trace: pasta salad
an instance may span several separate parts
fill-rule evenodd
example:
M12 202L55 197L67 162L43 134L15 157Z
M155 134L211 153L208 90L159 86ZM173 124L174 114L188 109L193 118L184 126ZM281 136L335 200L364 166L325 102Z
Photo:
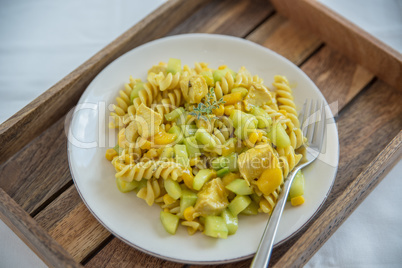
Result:
M106 150L106 157L116 169L115 179L118 189L124 193L133 191L150 206L156 203L161 207L160 217L162 225L168 233L175 234L179 225L186 227L190 235L200 231L209 237L224 238L237 232L239 215L254 215L260 213L271 213L276 203L284 181L293 168L302 160L305 140L301 131L291 88L287 79L283 76L278 75L274 77L273 89L269 89L260 77L252 74L244 67L236 72L224 65L215 69L211 68L205 63L196 63L194 68L181 64L181 60L172 58L166 63L162 62L149 68L146 81L132 78L119 93L114 105L109 127L118 129L118 139L116 147ZM299 171L292 185L288 198L293 206L304 204L304 175Z

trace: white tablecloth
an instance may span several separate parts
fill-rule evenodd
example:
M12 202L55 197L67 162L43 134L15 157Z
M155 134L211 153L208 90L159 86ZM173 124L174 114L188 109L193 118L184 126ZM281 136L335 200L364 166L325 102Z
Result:
M17 1L1 1L0 9L0 122L4 121L74 69L95 53L162 3L164 0L143 1L139 0L102 1L88 0L57 1L45 0L36 1L21 0ZM402 214L399 207L402 202L402 177L402 162L394 170L348 219L308 263L306 267L402 267ZM400 51L402 46L401 9L401 0L348 1L333 1L325 0L326 4L333 5L335 10L350 17L354 22L364 21L372 23L367 29L373 28L379 37L386 41ZM0 267L40 267L44 265L16 236L4 223L0 222ZM377 5L375 14L370 13L372 9L368 8L369 5ZM387 8L385 4L392 5L397 8ZM352 7L350 2L359 3ZM395 23L388 22L393 18Z

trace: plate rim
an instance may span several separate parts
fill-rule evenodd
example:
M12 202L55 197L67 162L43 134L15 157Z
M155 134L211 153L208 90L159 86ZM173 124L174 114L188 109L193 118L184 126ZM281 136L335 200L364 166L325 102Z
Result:
M218 260L198 261L179 259L160 254L141 247L129 241L112 230L97 216L88 204L81 192L73 172L72 162L70 153L72 144L69 142L71 133L72 132L68 131L67 152L69 168L75 187L86 207L96 219L105 228L115 237L121 240L128 245L142 252L161 259L178 263L199 265L224 264L236 262L251 258L253 257L255 253L253 253L235 258ZM138 48L172 39L188 37L188 38L195 37L207 38L210 37L236 40L236 42L242 42L255 47L261 48L270 52L299 69L300 73L318 89L318 93L324 101L327 106L329 105L326 99L319 88L301 68L283 56L272 50L266 47L246 39L229 35L202 33L186 33L175 35L162 37L143 44L127 51L106 65L90 82L83 92L77 104L82 104L87 90L98 76L111 65ZM303 229L307 225L308 225L321 209L326 201L334 186L339 166L340 149L338 128L332 112L330 109L332 117L330 119L334 125L336 137L336 152L337 156L336 161L336 165L334 168L334 173L331 184L325 196L318 207L310 217L300 227L285 238L275 243L274 248L278 247L293 237ZM67 128L70 128L75 117L75 108L70 111L72 111L72 116Z

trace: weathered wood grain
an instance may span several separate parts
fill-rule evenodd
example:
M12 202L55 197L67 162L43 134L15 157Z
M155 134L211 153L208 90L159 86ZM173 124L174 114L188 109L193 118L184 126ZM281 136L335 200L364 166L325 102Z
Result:
M35 216L38 223L43 228L58 242L69 252L76 261L80 262L90 253L95 249L106 239L111 235L94 217L89 211L81 200L81 199L74 185L73 185L56 199L48 206Z
M321 91L329 104L335 104L335 107L338 106L338 112L357 95L374 77L371 73L364 68L348 59L339 52L327 46L325 46L300 67L313 81ZM337 111L333 111L336 115Z
M48 234L9 196L0 187L0 219L6 223L10 229L14 231L24 243L28 245L45 263L51 267L82 267L77 263L76 263L62 246L61 246Z
M261 0L252 0L248 1L238 0L214 0L206 6L195 13L173 30L167 35L174 35L188 33L207 33L231 35L234 36L241 37L245 36L275 11L269 1Z
M322 45L322 41L313 34L304 28L293 23L279 14L275 14L249 35L248 34L247 39L254 42L262 45L272 50L285 57L297 65L300 65L309 56Z
M57 193L67 185L72 183L67 158L67 139L64 130L64 117L34 140L27 146L11 158L5 163L0 166L0 186L5 191L24 209L29 213L33 212L43 205L47 200Z
M113 239L110 243L103 248L96 256L96 258L92 258L84 267L95 267L93 268L102 267L106 268L121 267L145 267L154 268L161 267L174 268L183 267L183 264L181 264L163 260L149 255L134 249L130 246L124 243L117 239Z
M274 5L276 10L297 23L306 27L316 34L329 45L342 52L355 62L363 66L395 88L402 90L402 54L401 54L372 36L338 14L325 6L318 1L304 0L295 1L289 0L270 0Z
M106 66L116 58L135 47L157 38L164 36L169 32L190 14L208 2L204 0L195 0L191 1L177 0L170 0L123 34L76 69L48 90L18 112L0 126L0 163L5 161L68 112L68 110L76 104L80 96L92 79Z

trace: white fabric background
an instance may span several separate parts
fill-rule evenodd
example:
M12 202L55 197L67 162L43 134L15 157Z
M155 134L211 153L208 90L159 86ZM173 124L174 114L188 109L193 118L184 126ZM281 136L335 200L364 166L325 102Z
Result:
M63 1L41 0L34 1L24 0L15 1L9 0L0 0L0 123L7 119L102 48L161 4L164 0L143 1L139 0L107 0ZM402 161L386 178L346 221L309 262L305 267L402 267L402 214L398 206L402 203L401 191L402 187ZM402 52L402 0L357 0L353 1L343 0L320 0L398 50ZM4 223L0 221L0 267L43 267L44 265L16 236Z

